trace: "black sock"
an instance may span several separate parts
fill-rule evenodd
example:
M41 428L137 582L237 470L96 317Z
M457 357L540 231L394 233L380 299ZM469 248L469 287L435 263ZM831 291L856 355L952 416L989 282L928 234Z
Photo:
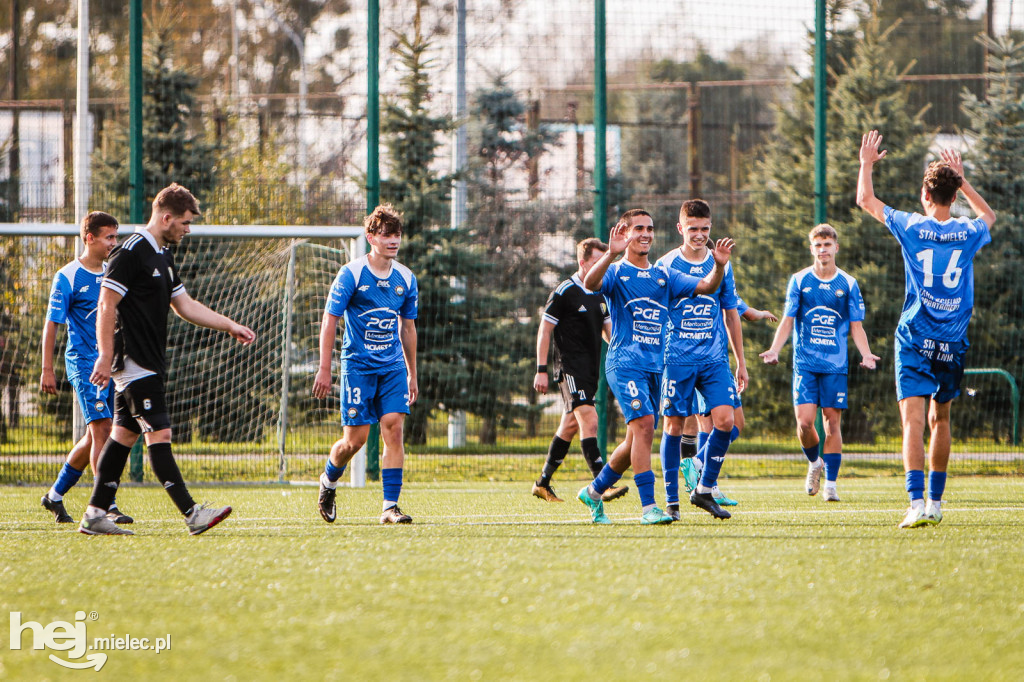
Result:
M93 490L89 505L107 510L115 497L121 476L131 450L131 446L126 446L109 437L102 449L98 459L97 467L99 471L96 476Z
M594 477L596 478L603 468L604 462L598 444L596 436L589 438L581 439L581 447L584 458Z
M697 439L696 435L691 435L683 434L681 437L681 458L693 458L697 453Z
M570 442L562 439L556 435L553 438L550 444L546 462L542 471L542 475L537 484L543 486L548 486L552 477L558 468L562 463L570 447Z
M148 445L151 465L157 479L162 485L182 514L189 512L195 504L184 482L179 469L173 457L171 443L156 443Z

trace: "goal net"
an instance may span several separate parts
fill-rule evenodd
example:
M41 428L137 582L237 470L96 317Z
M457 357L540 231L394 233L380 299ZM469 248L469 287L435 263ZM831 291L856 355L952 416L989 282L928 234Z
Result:
M169 324L167 389L175 453L187 480L216 481L315 480L332 443L340 436L338 395L323 401L311 397L312 381L319 362L318 335L326 296L340 266L366 251L362 227L195 226L173 253L184 284L191 297L257 332L256 342L245 347L222 332L197 327L171 315ZM73 257L77 225L16 225L4 227L3 278L19 283L9 308L17 313L2 321L3 356L8 375L18 375L16 397L5 401L7 432L0 461L0 482L43 482L52 478L76 434L72 393L63 374L63 329L54 365L62 388L57 397L41 396L37 390L39 340L53 274ZM139 481L151 475L137 447L131 462L131 477ZM366 461L361 458L352 465L352 485L364 485ZM122 226L122 237L134 229Z

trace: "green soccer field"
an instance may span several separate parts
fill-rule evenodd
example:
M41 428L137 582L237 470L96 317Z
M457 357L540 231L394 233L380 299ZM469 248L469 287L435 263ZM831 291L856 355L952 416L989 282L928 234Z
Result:
M61 669L47 654L85 663L90 652L34 650L31 625L65 621L94 638L170 638L166 650L109 650L101 674L108 679L635 679L691 675L722 680L847 679L1021 679L1024 675L1024 534L1020 520L1024 507L1020 478L952 477L948 486L945 519L940 526L907 531L895 528L906 505L901 479L866 478L841 481L842 503L830 505L802 493L802 479L726 481L726 491L742 503L726 523L687 507L681 522L665 527L640 527L636 492L607 506L614 525L596 528L571 493L580 483L561 481L566 504L541 503L521 484L407 484L401 505L416 521L409 527L379 527L380 487L339 491L339 521L329 526L316 515L316 487L195 488L196 498L234 505L233 517L203 536L190 537L162 489L129 487L118 496L122 507L137 517L134 537L87 537L55 523L37 506L42 489L6 488L0 496L0 603L6 612L20 612L21 650L12 650L9 625L0 635L0 679L54 679L95 674ZM79 517L87 491L74 489L68 499L69 512Z

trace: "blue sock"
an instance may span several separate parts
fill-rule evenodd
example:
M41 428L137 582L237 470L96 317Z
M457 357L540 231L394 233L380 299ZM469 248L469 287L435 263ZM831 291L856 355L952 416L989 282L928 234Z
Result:
M923 470L908 470L905 475L906 483L906 489L912 503L916 500L923 500L925 483Z
M730 437L730 443L735 442L738 438L740 434L740 431L738 427L734 425L731 432Z
M660 451L665 484L667 504L677 504L679 500L678 492L679 486L679 469L681 458L681 435L670 435L663 432Z
M700 484L706 487L712 487L717 484L718 477L730 444L730 433L714 428L708 440L707 453L704 469L702 473Z
M826 480L832 482L836 482L841 465L842 456L841 453L828 453L820 455L824 461Z
M801 447L803 453L809 462L814 463L819 457L819 445L818 444L808 447Z
M325 474L329 481L334 482L338 481L344 472L346 467L347 466L338 467L334 466L328 458L325 468Z
M613 470L609 464L605 464L598 475L590 485L594 492L598 494L602 494L618 481L622 475Z
M654 492L655 484L655 476L654 471L650 470L633 476L640 496L642 506L645 508L655 504L655 496Z
M386 503L391 502L397 504L401 490L403 481L403 468L389 468L387 469L381 469L381 476L383 491L383 498Z
M53 487L55 491L62 496L68 492L78 481L82 475L84 471L73 468L69 463L65 462L61 469Z
M706 459L706 452L707 444L710 434L703 432L699 432L697 438L697 453L696 457L701 463L702 468Z
M928 484L929 500L941 501L947 478L947 472L930 471Z

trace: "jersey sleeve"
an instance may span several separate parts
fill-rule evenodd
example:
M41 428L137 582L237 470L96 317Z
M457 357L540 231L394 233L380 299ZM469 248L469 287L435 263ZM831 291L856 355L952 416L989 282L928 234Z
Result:
M128 293L130 285L138 274L140 266L138 258L133 252L119 248L111 255L101 286L110 289L123 297Z
M168 256L169 266L169 270L172 276L172 284L171 299L187 293L183 283L180 277L179 271L172 257Z
M414 274L410 279L408 289L399 314L403 319L410 320L415 320L418 315L418 282Z
M355 290L355 280L349 268L343 267L338 273L330 289L326 306L326 312L335 317L342 317Z
M741 297L737 296L736 299L736 308L738 315L742 316L750 307Z
M973 245L973 252L974 254L992 241L990 230L988 225L981 218L976 218L970 222L970 226L975 230L977 235L976 240Z
M790 279L787 288L784 316L796 318L800 309L801 295L800 287L797 275L794 274Z
M848 317L851 322L859 322L865 320L865 304L858 283L855 279L850 278L850 289L848 297Z
M59 324L65 324L66 322L71 302L71 298L73 291L71 284L62 272L58 272L54 277L51 288L47 314L47 320Z
M550 293L544 308L542 315L543 320L557 326L563 314L563 298L558 292L562 287L558 287Z
M739 300L736 291L735 279L733 270L730 263L727 269L723 279L720 303L722 310L730 310L739 308Z
M670 295L673 300L680 298L688 298L694 296L697 285L700 281L698 278L684 274L673 268L667 271Z
M912 214L907 212L897 210L887 205L883 207L883 213L885 220L885 226L896 238L902 245L906 246L908 242L908 235L907 228Z
M618 263L616 262L609 266L602 279L598 292L609 298L612 296L616 283L616 279L618 271Z

